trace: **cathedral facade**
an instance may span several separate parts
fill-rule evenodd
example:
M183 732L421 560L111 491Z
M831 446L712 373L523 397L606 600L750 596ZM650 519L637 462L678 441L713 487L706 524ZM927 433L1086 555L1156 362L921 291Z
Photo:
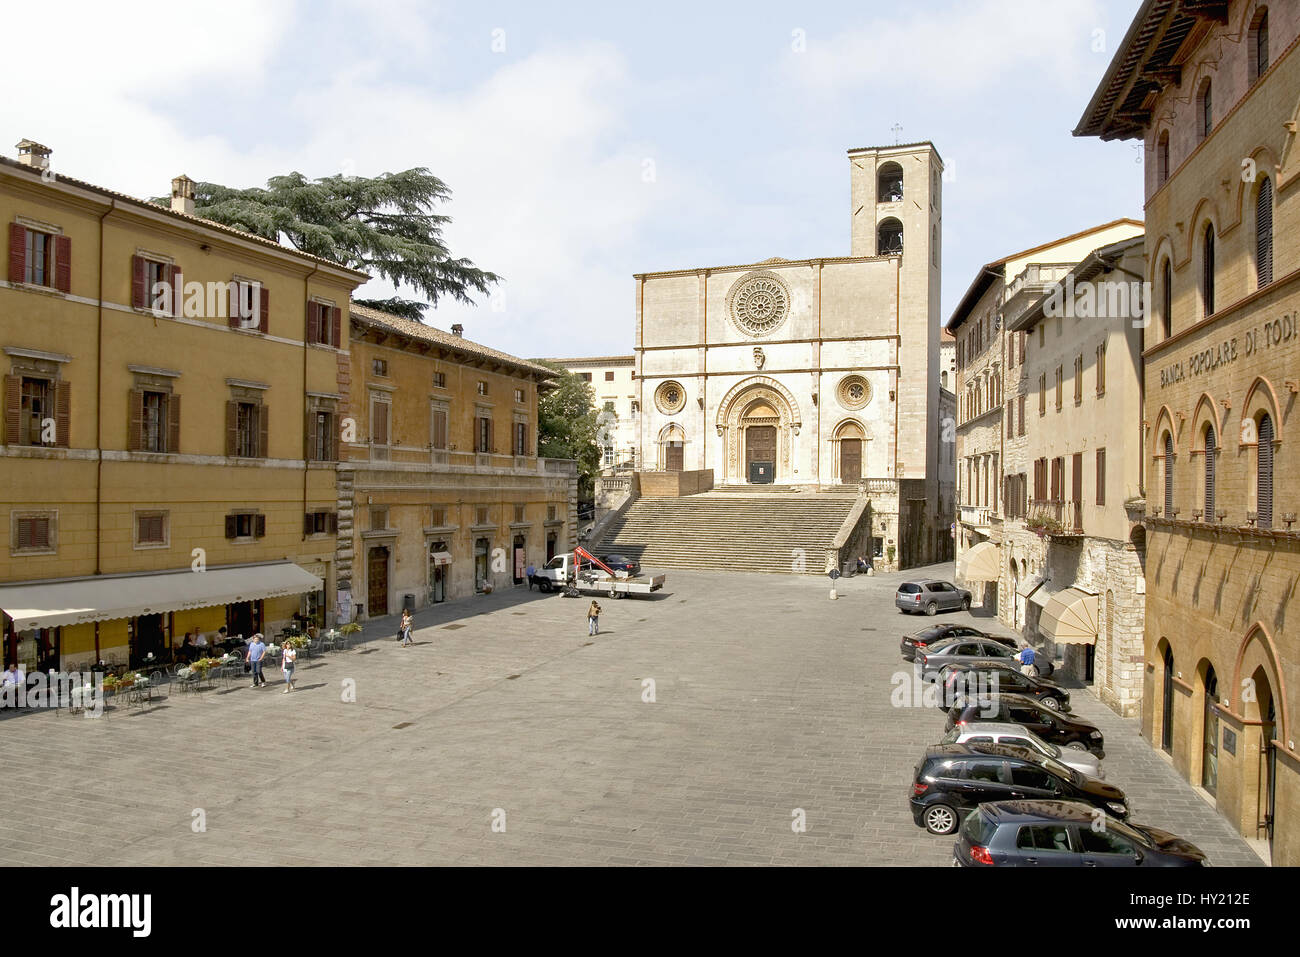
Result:
M849 255L686 269L636 275L635 389L639 464L645 470L712 470L716 486L792 486L811 489L866 486L878 516L877 559L885 565L911 566L951 555L950 516L941 512L940 471L951 466L951 456L940 456L940 261L942 161L931 143L850 150L851 247Z

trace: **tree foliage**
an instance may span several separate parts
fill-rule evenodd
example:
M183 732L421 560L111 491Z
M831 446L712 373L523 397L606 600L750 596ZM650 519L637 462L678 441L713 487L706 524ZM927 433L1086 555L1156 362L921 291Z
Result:
M295 249L385 278L399 289L407 285L429 302L399 298L357 301L420 321L425 307L444 298L469 303L471 291L485 294L500 277L475 266L469 259L454 258L443 240L442 229L451 219L434 211L437 205L450 200L451 190L425 167L370 178L338 175L312 180L297 172L271 178L267 186L239 189L211 183L196 183L196 215L277 242L287 240ZM159 205L169 205L169 199L155 199Z
M541 396L539 401L538 454L547 457L577 460L579 476L579 499L590 502L594 495L594 479L600 468L601 451L597 443L597 412L594 406L594 394L589 383L573 373L549 363L543 363L553 370L557 387Z

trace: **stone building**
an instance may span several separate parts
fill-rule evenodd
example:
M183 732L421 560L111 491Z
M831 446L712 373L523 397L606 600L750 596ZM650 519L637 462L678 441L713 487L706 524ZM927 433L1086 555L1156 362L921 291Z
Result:
M791 486L812 489L867 485L886 548L903 567L934 561L946 547L950 518L940 512L939 296L942 162L931 143L850 150L851 255L683 269L636 275L636 371L639 461L643 470L710 471L716 486Z
M1296 643L1300 618L1300 532L1293 527L1300 507L1300 484L1274 477L1300 474L1295 414L1300 384L1300 148L1300 6L1293 3L1148 1L1142 5L1075 131L1076 135L1142 140L1145 150L1146 250L1152 309L1144 334L1144 460L1147 476L1143 734L1272 864L1300 866L1300 656Z
M537 458L538 393L547 387L550 369L423 324L353 303L349 355L340 358L340 393L356 429L339 462L339 551L340 605L356 604L367 618L392 613L407 604L417 608L523 582L528 563L540 566L575 542L577 481L575 462Z
M4 373L4 428L0 450L0 504L10 536L0 555L4 659L28 670L78 667L101 660L135 666L166 656L189 632L272 633L297 613L321 620L335 579L335 463L332 443L312 444L317 424L330 439L339 414L337 373L351 292L367 275L194 216L193 183L182 176L173 181L171 209L50 171L48 148L23 140L20 163L0 158L0 219L4 224L8 271L0 287L0 359Z
M566 369L591 385L594 404L598 412L598 440L602 448L601 464L603 469L634 469L639 467L637 441L637 418L639 410L635 380L635 356L630 355L546 359L541 361Z
M956 338L957 374L955 389L957 406L956 455L957 503L955 545L958 579L969 585L985 608L999 614L1013 603L1009 594L998 585L1005 562L997 554L1005 515L1002 499L1004 473L1018 474L1023 469L1006 467L1008 454L1019 450L1024 421L1009 433L1010 418L1023 410L1027 400L1021 352L1022 337L1011 343L1006 322L1029 306L1097 246L1141 234L1140 222L1121 218L993 261L981 268L946 324Z
M1016 352L1018 377L1015 400L1006 403L1006 434L1016 433L1021 470L1004 474L998 589L1009 598L998 611L1048 658L1062 657L1060 672L1084 683L1105 703L1123 716L1137 715L1141 703L1144 594L1142 533L1141 389L1143 238L1139 236L1095 249L1026 310L1007 315L1008 347Z

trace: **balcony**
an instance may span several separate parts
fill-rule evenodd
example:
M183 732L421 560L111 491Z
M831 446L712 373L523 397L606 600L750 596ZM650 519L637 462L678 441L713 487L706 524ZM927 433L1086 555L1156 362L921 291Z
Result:
M987 530L990 524L990 519L993 512L992 508L984 506L961 505L959 511L960 519L963 524L976 528Z
M1004 296L1003 315L1008 328L1011 328L1015 320L1069 273L1075 264L1066 263L1044 264L1033 263L1029 265L1008 283Z
M1067 539L1084 535L1082 520L1083 503L1079 502L1066 502L1058 500L1039 500L1031 503L1028 514L1025 519L1025 525L1028 530L1053 538Z

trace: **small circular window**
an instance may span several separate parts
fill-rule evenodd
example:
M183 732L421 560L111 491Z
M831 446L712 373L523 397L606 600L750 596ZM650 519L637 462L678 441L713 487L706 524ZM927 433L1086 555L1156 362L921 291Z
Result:
M865 407L871 401L871 390L870 383L863 377L859 375L846 376L839 384L838 391L839 404L846 409L855 410Z
M657 389L655 395L656 406L663 414L674 414L682 410L685 404L685 391L681 384L675 381L668 381L661 384Z

